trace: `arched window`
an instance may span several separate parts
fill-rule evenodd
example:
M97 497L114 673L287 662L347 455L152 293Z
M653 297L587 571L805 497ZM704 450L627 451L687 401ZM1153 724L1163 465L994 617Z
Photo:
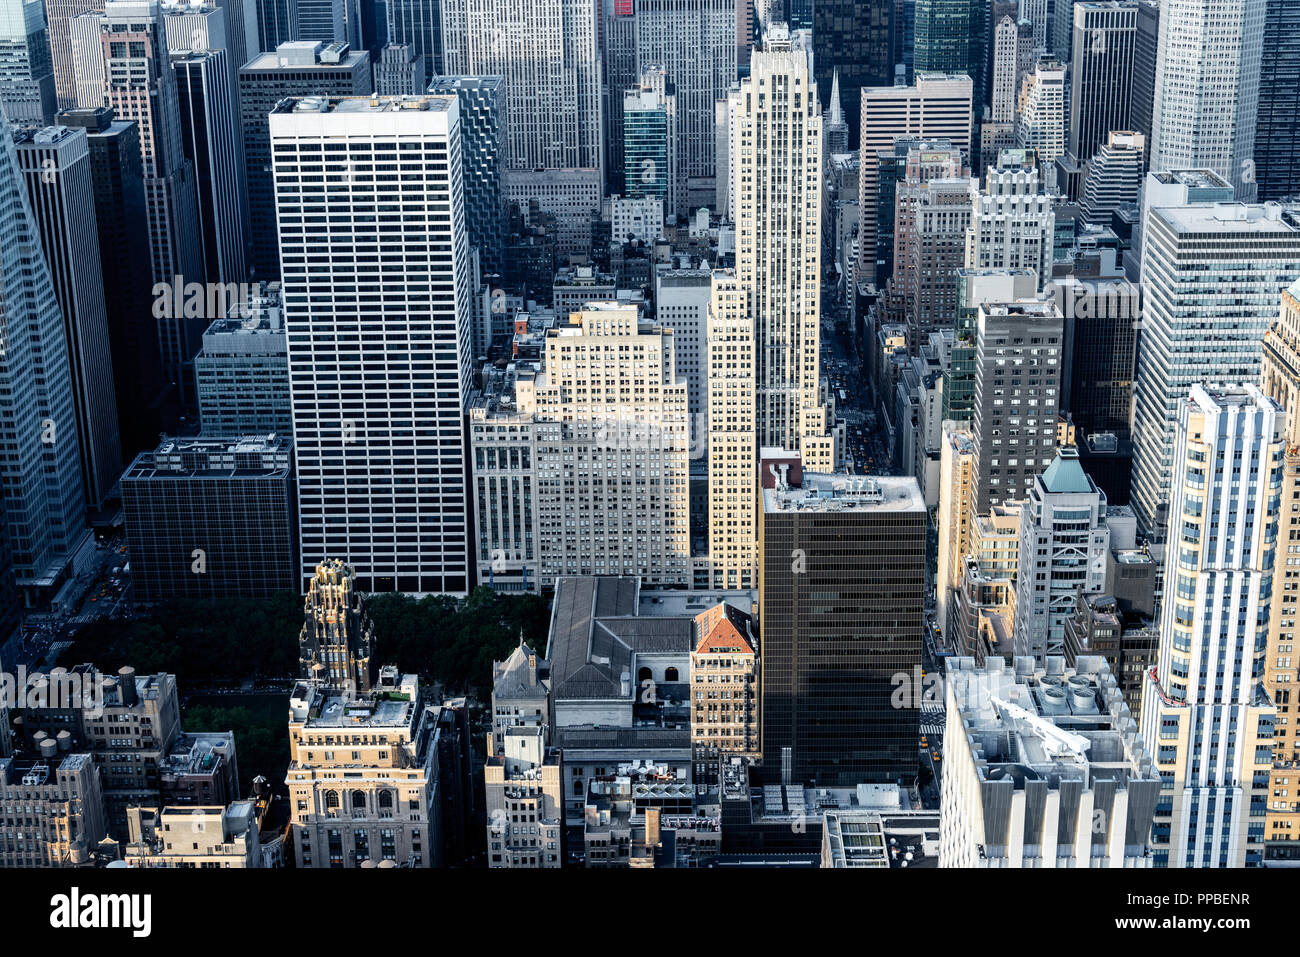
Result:
M366 795L364 791L358 790L352 791L352 807L354 810L366 808Z
M648 667L640 667L637 675L638 679L638 682L642 682L652 680L652 670Z
M680 680L678 669L674 667L668 667L665 672L665 682L676 682Z
M340 800L338 792L334 791L327 791L325 798L325 804L327 809L337 809L340 805Z
M380 809L391 809L394 804L393 792L385 790L380 792L378 798L378 805Z

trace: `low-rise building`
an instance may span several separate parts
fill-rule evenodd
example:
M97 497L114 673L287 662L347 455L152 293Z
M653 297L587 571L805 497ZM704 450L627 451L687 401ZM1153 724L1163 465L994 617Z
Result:
M99 772L92 754L61 752L54 738L47 738L37 751L23 751L0 759L0 868L89 866L93 851L106 834L107 819Z
M561 771L558 754L547 749L545 725L517 725L504 732L500 751L492 744L484 768L487 821L488 864L490 868L557 868L562 866L563 795L561 788Z
M255 803L251 801L238 801L225 806L164 807L153 811L142 808L132 808L129 813L130 842L124 849L124 860L130 868L150 868L252 869L264 867Z

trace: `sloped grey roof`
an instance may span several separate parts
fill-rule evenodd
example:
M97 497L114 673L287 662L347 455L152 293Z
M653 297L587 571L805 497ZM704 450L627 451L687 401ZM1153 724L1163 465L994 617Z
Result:
M625 697L620 680L624 671L631 671L633 653L690 652L694 639L694 616L642 617L638 615L639 581L634 577L604 577L561 578L556 585L548 647L553 691L557 699Z
M493 695L496 700L542 699L546 697L546 681L540 677L535 685L530 684L529 657L537 653L522 641L506 660L494 666L494 676ZM545 661L539 657L538 666L540 671L545 669Z

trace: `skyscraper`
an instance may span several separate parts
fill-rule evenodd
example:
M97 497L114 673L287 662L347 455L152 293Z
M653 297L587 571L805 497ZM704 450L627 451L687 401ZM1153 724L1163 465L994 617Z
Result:
M801 472L796 461L762 477L759 552L759 615L762 622L760 742L764 761L777 770L789 765L791 779L821 787L897 782L915 775L920 696L896 702L897 676L918 674L921 660L926 510L916 479L851 477Z
M637 0L635 13L637 70L640 77L654 66L661 67L674 88L676 107L676 208L665 210L670 214L684 214L690 209L713 203L716 171L714 103L724 97L737 76L735 0Z
M1146 146L1143 134L1117 129L1108 133L1105 141L1087 163L1080 205L1087 220L1091 223L1104 226L1110 223L1111 214L1122 206L1137 203L1144 177Z
M819 395L821 196L821 113L816 86L811 81L807 33L790 34L778 23L766 32L763 50L753 53L750 76L742 86L738 136L739 168L736 279L749 294L755 320L754 333L758 444L799 451L808 468L828 472L834 469L833 442L828 434L825 409Z
M71 36L71 20L87 12L103 13L105 0L45 0L45 14L49 47L58 108L62 110L77 108L78 104L76 76L78 69L78 63L73 50Z
M861 89L865 87L887 86L893 83L895 63L903 60L891 48L894 32L902 33L903 24L896 22L895 0L819 0L813 7L814 78L820 91L830 91L833 76L838 75L846 120L850 129L850 143L858 143L859 133Z
M979 0L916 0L915 23L914 69L917 74L924 72L961 73L971 78L973 91L972 103L982 105L985 101L985 57L984 42L987 32L986 3Z
M374 64L374 91L380 95L417 95L426 89L427 83L423 57L415 53L410 45L389 43L383 47L380 60Z
M1041 666L1047 656L1065 655L1065 622L1074 615L1078 595L1099 593L1104 589L1110 533L1106 523L1107 497L1081 467L1077 448L1058 448L1054 461L1034 479L1021 513L1020 542L1015 605L1014 642L1016 656L1032 656Z
M553 588L561 577L572 575L626 575L638 577L647 587L685 587L692 581L689 536L689 417L686 378L677 372L672 332L640 319L638 307L593 301L573 314L574 323L550 330L544 339L542 367L500 377L507 387L476 398L470 411L476 538L481 582L513 587L505 572L529 568L520 586Z
M1251 201L1255 196L1254 147L1259 98L1262 40L1265 28L1265 0L1166 0L1160 4L1159 35L1151 137L1152 169L1211 169L1233 184L1238 200Z
M61 584L68 561L87 535L73 389L62 317L10 137L0 136L0 259L0 328L6 347L0 361L0 386L12 405L0 421L0 479L18 585L36 593L29 601L50 598ZM0 107L0 129L4 129L4 112Z
M201 252L195 172L184 151L175 75L169 60L159 5L153 0L107 0L104 15L82 14L73 25L74 50L78 58L78 93L84 107L108 105L120 119L134 120L139 128L150 241L150 258L154 285L202 281L207 278ZM158 332L164 371L185 396L189 394L190 366L206 321L170 314L160 317Z
M907 136L948 140L954 148L969 151L972 145L972 84L968 75L917 74L913 87L891 86L864 88L861 95L859 217L859 276L867 277L875 275L877 204L879 189L878 153L892 148L898 138Z
M1074 5L1073 51L1070 57L1069 152L1081 162L1090 159L1105 142L1110 131L1129 129L1135 39L1137 26L1137 4L1131 0L1091 0Z
M1153 809L1160 797L1162 783L1148 748L1155 746L1136 734L1123 693L1105 658L1081 655L1070 669L1055 655L1040 668L1032 659L1016 656L1011 662L991 657L980 666L970 657L948 658L945 686L946 726L940 809L939 867L994 868L1108 868L1150 868Z
M1066 110L1065 69L1059 62L1049 58L1040 58L1032 71L1025 76L1020 92L1016 125L1016 144L1021 149L1033 149L1048 185L1053 185L1048 176L1054 176L1054 161L1065 154L1066 146Z
M1150 166L1150 142L1154 109L1155 81L1158 53L1160 8L1158 0L1136 0L1137 10L1134 43L1134 54L1130 104L1130 128L1146 137L1148 144L1147 165Z
M1033 269L1041 290L1052 269L1055 218L1050 198L1043 190L1036 167L1018 162L1025 157L1016 151L1007 151L996 168L989 168L982 184L975 178L971 183L972 216L967 235L965 267L969 269Z
M440 95L456 95L460 103L461 150L463 170L462 177L468 242L480 250L483 276L502 275L506 269L504 255L506 215L502 174L504 79L499 76L437 76L430 82L428 92Z
M287 97L312 95L345 96L367 94L372 90L371 66L368 52L311 42L305 43L287 42L248 62L239 70L239 98L250 217L250 228L255 274L259 279L273 281L279 278L279 251L277 241L274 190L271 172L272 164L267 116L278 102Z
M734 271L714 271L707 320L707 386L709 549L712 586L722 588L752 588L756 580L757 534L754 512L758 450L756 416L755 325L749 290L738 281Z
M1300 197L1300 129L1296 122L1295 104L1300 100L1300 6L1281 0L1267 0L1261 59L1259 100L1254 155L1255 176L1258 184L1258 199L1262 201Z
M159 432L174 429L164 416L170 416L158 337L150 303L151 269L148 253L148 231L138 124L115 119L112 109L100 107L95 109L64 111L57 116L60 125L86 128L95 197L95 216L115 386L121 446L127 457L155 444Z
M357 567L358 585L365 591L466 593L473 569L464 491L468 473L463 417L470 388L471 348L470 266L464 214L458 97L430 96L418 98L312 98L283 100L269 116L282 258L282 285L297 447L303 585L308 583L323 556L345 555ZM351 218L323 235L311 222L311 210L347 199ZM373 164L398 161L416 164L421 175L393 180L373 173ZM385 262L383 298L372 294L380 251L402 245L405 256ZM401 203L403 217L380 216L379 209ZM327 156L324 181L311 167ZM331 293L320 295L325 274Z
M1003 303L984 303L979 306L976 330L975 385L972 432L976 442L972 512L982 515L992 506L1023 498L1030 492L1039 473L1052 462L1056 441L1057 416L1060 408L1061 359L1063 352L1063 318L1052 302L1032 299Z
M50 122L56 109L55 83L50 54L45 14L41 0L4 0L0 5L0 101L11 120L45 124Z
M531 0L525 4L509 0L442 0L443 68L450 75L501 75L504 79L505 162L508 169L525 171L585 168L603 171L601 78L595 0Z
M98 238L95 227L96 201L87 137L84 130L59 126L21 133L16 141L16 156L24 177L64 325L73 392L85 498L90 508L100 508L121 473L122 457Z
M627 91L636 87L638 80L636 48L636 21L631 0L627 0L625 8L621 5L603 21L604 33L603 49L605 76L603 89L605 100L603 106L607 171L607 194L621 194L624 188L623 129L622 122L623 98Z
M211 282L240 283L248 279L244 172L236 93L227 49L210 49L203 52L172 52L170 62L175 73L184 154L195 170L198 220L205 274Z
M1262 340L1277 312L1279 295L1300 273L1300 214L1285 207L1217 203L1164 205L1158 194L1162 186L1176 187L1177 181L1204 184L1206 176L1198 172L1150 173L1147 179L1142 247L1142 276L1145 288L1142 347L1135 390L1134 423L1135 454L1132 504L1149 535L1161 540L1164 535L1171 488L1176 485L1174 442L1178 402L1193 384L1236 385L1259 382Z
M677 174L677 102L672 82L662 70L653 67L643 76L640 86L624 94L621 112L623 119L624 195L635 198L649 196L661 200L667 210L675 210L678 192L682 184ZM615 241L622 241L623 237L615 236Z
M423 84L427 84L431 79L444 73L443 46L443 21L441 0L382 0L385 11L389 42L396 44L403 44L409 47L414 55L422 58L424 74L422 78Z
M344 0L296 0L296 18L294 38L300 40L320 41L327 44L337 42L347 42L348 38L346 10Z
M1147 672L1141 715L1142 736L1156 747L1155 760L1168 785L1156 810L1152 838L1156 867L1238 867L1261 864L1264 836L1263 804L1267 799L1276 713L1262 687L1270 615L1286 612L1270 608L1285 438L1280 408L1253 384L1219 390L1195 384L1179 398L1170 461L1171 550L1162 606L1158 664Z

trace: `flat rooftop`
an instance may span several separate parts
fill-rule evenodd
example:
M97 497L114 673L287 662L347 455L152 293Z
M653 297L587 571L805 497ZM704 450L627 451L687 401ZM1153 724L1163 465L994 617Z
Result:
M924 499L915 478L894 476L864 476L804 472L800 488L772 488L763 490L764 511L770 513L790 511L809 512L851 511L856 512L886 511L897 512L925 511Z
M1259 204L1229 203L1206 203L1181 206L1153 207L1152 212L1181 232L1250 233L1272 233L1285 235L1300 232L1300 208L1275 203Z
M312 97L291 98L278 104L272 112L302 114L307 113L386 114L406 112L447 112L455 100L454 95L386 96L366 96L334 97Z

